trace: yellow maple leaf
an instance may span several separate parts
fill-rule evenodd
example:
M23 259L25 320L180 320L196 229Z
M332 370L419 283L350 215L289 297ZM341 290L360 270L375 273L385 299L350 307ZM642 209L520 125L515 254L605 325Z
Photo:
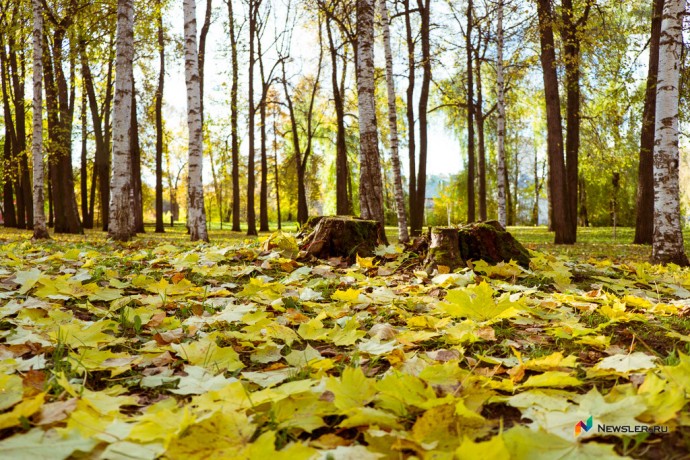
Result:
M25 399L18 404L9 412L0 414L0 430L3 429L19 425L23 419L26 419L38 411L44 403L46 393L40 393L33 398Z

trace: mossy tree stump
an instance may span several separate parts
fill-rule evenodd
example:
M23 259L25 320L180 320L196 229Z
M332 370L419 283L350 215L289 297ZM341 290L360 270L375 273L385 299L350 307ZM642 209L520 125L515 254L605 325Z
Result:
M529 251L496 221L488 221L466 225L460 228L453 228L435 227L430 230L430 244L425 263L428 268L435 268L439 265L447 266L452 270L465 265L469 261L483 260L491 264L513 260L523 267L529 267L530 260Z
M339 216L327 217L323 216L316 224L313 231L305 237L300 245L301 249L314 256L321 259L327 259L333 257L342 257L353 263L357 255L364 257L373 256L376 246L387 243L383 226L377 221L360 219L348 216Z
M489 221L466 225L459 230L459 248L461 257L466 261L471 260L483 260L491 264L513 260L523 267L529 267L530 257L528 250L496 221Z
M451 271L461 266L466 265L460 254L459 245L459 233L457 228L439 227L430 228L430 241L429 248L424 265L430 269L437 268L439 265L448 267Z

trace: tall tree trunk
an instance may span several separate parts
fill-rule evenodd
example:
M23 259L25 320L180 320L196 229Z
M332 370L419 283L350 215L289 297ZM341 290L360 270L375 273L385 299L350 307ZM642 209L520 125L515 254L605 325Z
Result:
M497 122L497 160L498 217L499 223L505 228L507 223L506 202L506 186L505 173L506 167L505 160L505 120L506 116L505 95L504 66L503 60L504 44L503 17L503 12L504 0L498 0L497 13L497 73L496 77L497 81L497 109L498 113ZM535 201L538 210L538 196Z
M36 240L49 238L46 223L44 205L44 175L43 148L42 135L43 131L42 114L42 84L43 72L42 65L43 17L41 0L32 0L33 18L33 31L32 35L33 47L33 106L32 141L33 175L33 239Z
M417 183L416 188L417 197L415 201L416 205L415 211L416 215L415 221L420 230L424 223L424 219L426 199L426 168L428 148L428 133L427 114L430 84L432 76L431 71L430 30L430 0L417 0L421 18L421 28L420 33L422 53L422 65L423 71L419 102L419 151L418 168L416 176Z
M185 77L187 93L187 121L189 133L188 186L188 225L191 241L208 240L202 178L203 152L203 138L201 112L201 98L196 35L196 6L194 0L183 0L184 18L185 62Z
M157 35L159 59L159 67L158 84L155 96L155 119L156 135L155 168L155 202L156 220L155 233L164 233L163 208L163 173L162 169L163 153L163 137L164 139L162 114L165 71L165 47L163 23L162 0L158 0Z
M106 85L106 93L104 102L103 119L103 139L104 151L103 160L99 167L99 177L101 205L102 209L101 213L103 221L103 230L108 231L108 221L110 214L109 208L110 200L110 192L109 181L110 183L111 158L110 154L111 148L112 131L111 120L111 107L113 103L113 92L114 88L113 75L114 59L110 58L108 63Z
M540 188L540 184L538 166L538 150L536 144L536 140L535 138L534 147L534 163L533 167L534 189L534 201L532 213L532 225L537 226L539 225L539 210Z
M472 45L473 7L473 0L468 0L467 11L466 49L467 59L467 130L468 142L467 146L468 156L467 198L468 208L468 222L474 222L476 219L475 202L475 164L474 125L474 97L473 90L474 86L473 79L473 49Z
M238 62L237 39L235 35L233 0L227 0L229 24L229 31L231 47L232 72L231 93L231 139L232 161L232 188L233 192L232 205L232 231L241 232L240 221L240 195L239 172L239 148L238 125Z
M254 97L254 76L255 54L255 39L256 25L259 5L262 0L249 0L249 44L248 99L249 104L248 117L248 142L249 146L248 157L247 196L247 235L257 235L255 209L255 115L256 111Z
M587 200L586 182L585 181L584 175L580 175L580 181L578 190L579 192L579 211L580 225L587 227L589 226Z
M325 22L331 60L331 79L336 117L336 213L339 215L346 215L352 212L347 192L348 170L348 166L346 136L344 119L345 113L343 98L339 85L338 78L337 60L338 56L334 41L329 18Z
M565 152L566 170L567 216L568 234L574 243L576 239L579 172L580 120L581 91L580 86L581 37L583 33L582 29L588 18L593 1L587 1L582 17L575 18L572 0L563 0L561 11L564 25L562 34L564 43L565 85L567 99L566 104L566 133Z
M477 92L477 103L475 112L476 116L478 151L478 186L479 218L482 222L487 220L487 202L486 179L486 156L484 132L485 116L483 109L483 94L481 70L481 62L479 58L479 50L477 50L476 74L477 80L476 84Z
M274 176L275 181L274 183L276 195L277 223L277 227L279 231L282 227L281 217L280 194L279 174L278 165L278 145L277 118L277 103L276 105L276 109L273 114L273 142L274 164Z
M88 173L87 150L87 116L86 112L87 98L86 91L82 89L81 107L80 111L81 131L81 162L80 167L81 203L82 219L84 228L93 228L93 222L91 216L89 215L88 196Z
M681 266L690 266L684 250L682 228L680 217L679 180L679 81L681 61L682 27L686 4L685 0L667 0L664 6L660 36L655 127L654 174L654 232L652 248L652 262L657 263L674 263Z
M416 152L415 129L414 100L415 76L415 43L412 30L410 0L404 0L405 24L408 65L408 85L406 91L406 110L408 141L408 168L409 172L408 185L408 193L411 234L416 237L421 234L422 222L418 222L417 203Z
M16 183L18 228L32 228L33 217L32 208L31 185L27 158L26 143L25 77L24 62L23 56L18 59L17 54L17 45L14 35L9 36L9 66L14 96L13 101L15 117L15 132L14 155L17 172Z
M134 233L144 233L143 204L143 196L141 170L141 153L139 139L139 129L136 104L136 83L132 72L132 92L131 115L131 130L130 134L131 150L131 165L132 171L131 175L132 185L132 206Z
M257 48L261 82L262 94L260 106L260 159L261 163L260 194L259 231L269 231L268 212L268 172L267 155L266 108L267 94L271 84L266 80L261 43L261 34L257 29Z
M86 44L83 40L80 47L82 76L84 80L84 91L89 102L89 108L91 112L91 123L93 126L93 131L96 144L96 154L94 155L92 179L91 180L91 190L89 194L89 221L84 220L84 226L87 228L93 228L94 222L94 211L96 192L96 184L98 184L102 193L104 188L109 188L109 182L105 182L105 187L103 187L103 170L107 171L108 167L108 152L105 146L105 140L103 136L103 130L102 119L96 98L96 91L94 87L93 78L87 57ZM107 209L107 204L106 207L101 209Z
M655 114L657 87L657 76L659 65L659 47L662 17L664 5L664 0L653 0L653 11L651 25L648 71L641 132L636 203L636 224L634 244L651 244L653 239L654 225L654 183L653 170Z
M13 181L15 174L16 166L13 156L14 146L16 139L12 115L10 105L10 99L7 78L7 71L5 47L4 41L0 45L0 75L2 87L3 106L3 110L5 126L5 135L3 155L4 166L3 167L3 205L4 213L3 218L5 227L17 227L18 223L15 205Z
M110 197L108 235L116 241L128 241L135 233L130 198L132 183L131 152L130 131L132 127L131 119L133 98L132 65L134 52L133 41L133 0L118 0L117 18L116 63L116 74L113 125L113 151L112 158L113 172L110 184Z
M381 171L378 146L378 137L375 106L374 55L374 0L357 0L357 51L356 66L358 97L360 145L360 182L359 186L360 200L360 213L363 218L378 221L384 226L383 197Z
M51 177L52 198L54 209L55 233L83 233L76 202L74 180L72 172L71 149L71 139L73 108L71 96L74 86L70 91L63 67L63 50L66 27L65 21L69 23L70 11L65 13L68 19L59 22L54 26L52 55L44 52L44 73L50 144L50 151L49 160L51 164L49 170ZM71 59L72 75L74 75L74 61Z
M556 68L555 49L553 33L553 19L550 0L538 0L537 4L540 33L541 63L543 74L547 121L547 146L549 163L550 187L550 199L553 206L553 221L556 244L571 244L575 242L575 235L568 223L569 216L565 165L563 155L563 140L562 125Z
M202 125L203 127L204 119L204 92L206 45L207 38L211 23L212 5L212 0L206 0L206 4L204 20L199 36L198 63L199 71L200 105L200 113Z
M386 75L388 106L388 117L390 133L391 158L394 180L394 191L398 224L398 238L400 242L407 242L409 239L405 209L404 197L398 149L398 141L397 118L396 99L390 35L389 18L386 4L386 0L379 0L381 15L381 19L383 30L384 48L386 64Z

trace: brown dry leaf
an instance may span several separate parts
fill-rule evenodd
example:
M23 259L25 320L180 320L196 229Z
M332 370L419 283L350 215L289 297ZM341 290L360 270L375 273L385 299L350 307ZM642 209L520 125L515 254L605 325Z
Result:
M173 330L157 333L153 337L159 345L166 345L170 343L179 343L185 334L182 328L178 328Z
M284 315L283 316L288 319L291 323L302 323L310 321L310 318L306 316L300 312L294 309L288 309Z
M394 272L395 271L389 268L379 266L377 269L377 275L375 276L388 276L393 274Z
M450 273L450 267L448 266L443 265L439 265L438 264L437 269L438 274L446 274Z
M163 311L159 311L153 315L149 321L146 325L147 327L152 328L159 327L165 319L167 315Z
M202 316L203 312L204 314L204 309L203 305L199 304L195 304L191 306L192 313L196 316Z
M426 353L428 357L436 361L445 362L453 360L456 360L460 358L460 352L457 350L438 349L440 350L429 351Z
M524 366L520 365L510 369L506 372L510 375L513 382L517 383L523 380L525 376L525 371Z
M41 370L29 370L22 375L23 381L25 396L33 396L43 391L45 386L46 378L46 373Z
M16 345L8 345L10 346L2 345L0 347L0 358L12 358L19 357L23 355L32 351L32 347L31 347L26 344L18 344Z
M501 365L499 364L491 368L489 367L483 367L475 368L473 372L476 374L486 377L492 377L499 373L501 373Z
M492 327L488 326L489 327L483 327L476 330L475 333L478 337L486 341L495 341L496 339L495 335L495 331Z
M153 358L151 362L156 366L165 366L175 361L175 358L170 352L166 351L158 356L154 358Z
M50 403L43 405L38 415L36 423L38 425L49 425L66 419L77 407L77 398L72 398L65 401L61 401Z
M173 284L177 284L178 283L185 278L185 277L184 273L176 272L171 278L171 280Z
M395 328L391 325L387 323L378 323L373 325L369 331L368 330L368 335L373 338L377 338L380 340L389 340L395 337L396 333Z

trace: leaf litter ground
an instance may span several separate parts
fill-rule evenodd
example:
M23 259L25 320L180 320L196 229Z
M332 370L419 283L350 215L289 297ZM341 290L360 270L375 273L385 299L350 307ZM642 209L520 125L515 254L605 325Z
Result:
M0 459L143 459L268 458L305 459L450 458L518 459L685 458L690 448L690 334L690 270L653 266L630 257L626 261L534 251L529 271L511 263L490 266L480 261L456 273L425 273L416 257L395 246L380 247L375 258L360 258L349 268L339 260L301 260L293 237L278 233L259 241L226 240L218 244L200 245L149 237L122 246L92 236L85 242L72 237L32 245L23 234L7 232L0 239Z

